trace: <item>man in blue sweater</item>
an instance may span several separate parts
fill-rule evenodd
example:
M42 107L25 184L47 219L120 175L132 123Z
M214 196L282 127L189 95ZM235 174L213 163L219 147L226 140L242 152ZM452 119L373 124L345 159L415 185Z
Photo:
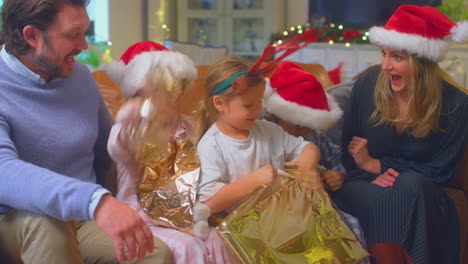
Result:
M107 169L112 165L106 149L106 144L112 121L94 80L86 66L75 61L74 57L87 47L84 33L90 22L85 8L87 0L5 0L2 13L3 28L0 34L0 42L3 46L0 53L0 263L111 263L138 258L141 263L167 263L171 261L170 251L164 243L153 236L138 214L126 205L118 201L104 188L96 183L102 175L96 173Z

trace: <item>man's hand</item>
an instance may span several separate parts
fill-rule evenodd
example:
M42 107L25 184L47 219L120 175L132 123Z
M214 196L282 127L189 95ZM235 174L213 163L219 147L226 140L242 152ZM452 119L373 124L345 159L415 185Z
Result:
M382 174L375 179L372 183L382 187L389 187L393 186L396 180L396 179L399 175L399 173L393 169L391 168L390 168L383 174Z
M153 235L138 213L131 208L116 199L109 194L105 194L102 198L95 212L95 218L98 225L113 241L116 249L117 257L119 262L122 263L126 260L131 262L135 257L138 249L138 257L141 261L147 252L153 252ZM125 254L127 248L128 255Z
M367 139L358 137L353 137L348 146L348 152L353 158L357 166L361 169L374 174L378 174L380 171L380 164L379 160L373 158L369 155L368 150L368 143Z
M344 180L344 174L338 171L331 170L327 170L323 173L322 178L322 179L324 183L330 190L334 191L338 190L343 186Z

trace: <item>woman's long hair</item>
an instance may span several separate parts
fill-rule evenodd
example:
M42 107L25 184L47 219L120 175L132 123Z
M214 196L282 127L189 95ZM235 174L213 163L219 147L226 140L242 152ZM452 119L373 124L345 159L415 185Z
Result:
M466 94L467 90L462 86L454 81L448 74L439 67L437 63L423 58L418 58L408 53L409 59L410 77L407 81L405 95L407 102L407 107L401 112L397 109L395 94L392 89L390 79L388 75L385 71L381 71L378 78L374 94L374 99L376 108L369 120L370 123L376 125L395 125L399 123L405 124L409 130L411 135L417 138L422 138L427 136L431 132L442 132L443 130L439 124L442 108L442 98L444 86L444 81L452 85Z
M196 120L195 139L197 143L213 123L215 123L218 117L218 112L214 106L213 101L214 96L212 93L215 88L224 81L231 77L235 74L251 67L251 65L239 57L233 56L227 56L212 66L208 74L205 86L204 98L199 104L198 109L196 112ZM258 75L247 77L247 86L251 87L263 81L263 78L261 74L256 74ZM227 100L237 95L234 91L232 87L230 87L218 94L220 96Z

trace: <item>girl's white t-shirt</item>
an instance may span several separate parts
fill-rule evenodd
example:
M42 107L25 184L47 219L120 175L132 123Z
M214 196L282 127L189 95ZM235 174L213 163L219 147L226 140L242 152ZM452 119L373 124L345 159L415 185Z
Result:
M244 140L238 140L227 136L220 131L216 124L213 124L207 131L201 139L197 147L201 165L201 173L199 182L198 199L203 202L209 199L213 196L226 184L234 182L250 174L260 168L266 165L271 165L278 169L284 169L284 161L290 161L297 157L301 152L304 146L311 142L306 141L301 137L295 137L290 135L279 126L271 122L264 120L256 120L254 126L250 129L248 139Z

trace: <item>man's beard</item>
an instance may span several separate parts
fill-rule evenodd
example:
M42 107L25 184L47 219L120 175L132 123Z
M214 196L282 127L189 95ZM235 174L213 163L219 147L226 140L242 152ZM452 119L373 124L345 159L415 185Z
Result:
M56 63L56 62L45 55L44 54L40 54L35 60L35 62L40 72L49 79L45 81L49 81L60 78L65 77L63 72L59 64Z
M45 81L50 81L56 79L63 78L68 76L63 70L61 66L63 62L63 58L59 61L54 61L54 57L48 56L44 53L38 55L35 59L35 63L39 71L44 76L48 79ZM47 37L48 36L44 36L46 52L51 55L54 55L54 52ZM73 56L77 55L82 51L76 49L66 55L68 56L70 55ZM56 60L59 57L55 57Z

